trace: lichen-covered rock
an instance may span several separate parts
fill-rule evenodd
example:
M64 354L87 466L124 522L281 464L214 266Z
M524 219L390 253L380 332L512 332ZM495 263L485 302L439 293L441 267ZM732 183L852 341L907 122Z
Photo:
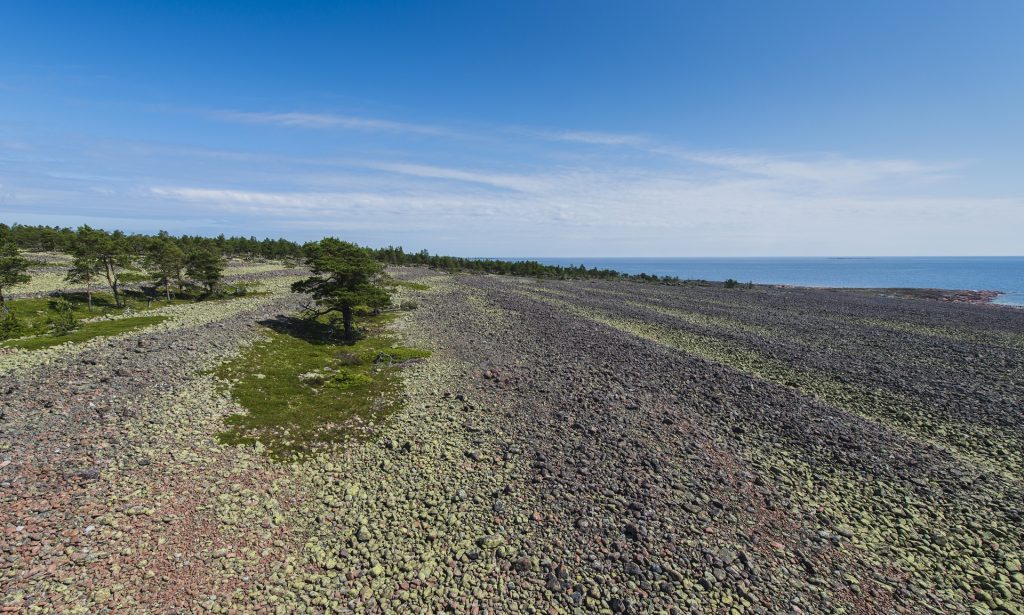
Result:
M820 290L719 288L607 282L541 281L491 276L449 276L408 268L397 275L427 284L429 290L399 289L420 305L393 324L409 344L433 349L433 357L402 370L404 407L388 418L382 439L353 442L288 464L273 462L262 445L223 447L214 438L237 407L215 380L210 369L255 339L260 322L300 307L281 272L258 272L272 293L225 302L166 308L171 320L143 332L52 351L0 356L0 518L4 518L0 605L19 611L408 612L826 612L1020 612L1023 491L1019 479L1024 393L1024 313L999 308L914 302Z

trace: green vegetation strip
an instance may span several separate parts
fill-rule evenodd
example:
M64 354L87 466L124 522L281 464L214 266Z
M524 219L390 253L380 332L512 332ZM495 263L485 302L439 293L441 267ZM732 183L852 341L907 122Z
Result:
M650 293L644 293L642 300L638 302L636 293L627 293L605 289L588 289L592 292L623 298L625 304L642 309L650 310L668 316L680 319L690 324L710 329L720 329L730 331L742 331L768 339L779 336L777 332L768 327L745 322L738 319L725 316L715 316L694 310L687 310L661 305L658 298L650 296ZM536 291L550 293L561 297L570 299L574 297L571 293L541 286L534 286ZM718 306L725 306L731 309L743 309L742 306L719 301L712 301L701 297L700 303Z
M168 317L160 315L98 320L81 323L78 328L65 335L42 335L5 341L1 346L7 348L17 348L27 350L35 350L59 345L67 343L81 343L99 337L108 337L137 330L163 322Z
M226 418L228 429L217 436L224 445L255 444L265 449L271 457L280 460L298 459L338 443L372 437L378 424L401 406L402 380L399 372L401 364L430 356L428 351L398 346L396 337L384 330L389 317L379 317L371 324L367 335L354 343L346 344L334 338L324 323L293 318L270 323L265 338L217 369L216 373L235 400L248 411Z
M717 338L638 321L618 318L524 289L519 290L524 293L558 306L580 316L707 360L722 364L760 379L795 389L804 394L866 419L877 422L906 435L924 441L981 464L1004 475L1013 476L1024 458L1015 442L993 429L986 429L976 425L941 420L912 400L882 388L868 388L840 381L834 376L800 368Z
M430 290L430 286L426 284L397 279L393 279L388 284L400 288L408 289L410 290L423 291Z
M170 302L161 296L156 300L145 300L139 292L129 291L124 293L122 307L117 307L111 294L98 292L93 294L91 311L84 292L66 294L60 297L29 298L8 300L4 305L13 317L14 326L0 314L0 341L8 340L8 346L13 346L13 339L44 335L54 331L55 320L61 320L59 306L62 299L69 309L67 325L79 328L85 323L104 317L116 317L125 316L133 312L147 312L174 305L183 305L200 302L223 301L249 296L258 296L270 294L264 291L253 291L255 284L233 286L229 289L236 294L211 297L203 297L196 294L178 293ZM32 343L33 347L43 347Z
M631 301L626 304L643 309L647 309L668 316L680 319L691 324L711 329L736 330L745 332L768 339L774 337L773 332L768 328L749 324L730 318L709 315L694 311L670 308L639 302Z
M986 333L904 322L879 319L861 319L857 322L865 325L894 331L926 336L943 338L958 341L963 341L1016 349L1024 349L1024 336L1007 333L991 332Z
M45 297L8 300L6 305L20 321L27 335L46 333L49 328L50 318L55 314L54 305L58 298ZM124 308L115 307L112 295L105 293L94 293L93 302L93 310L89 311L84 292L65 295L72 307L72 314L76 322L104 316L120 315L125 312ZM140 301L126 297L125 305L134 311L145 311L169 305L165 301L152 302ZM183 300L178 300L171 303L176 304L188 302Z

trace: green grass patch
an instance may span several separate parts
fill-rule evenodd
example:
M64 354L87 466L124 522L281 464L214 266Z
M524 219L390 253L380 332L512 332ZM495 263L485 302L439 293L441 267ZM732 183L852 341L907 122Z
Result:
M22 323L28 336L48 332L48 321L53 314L56 297L43 297L8 300L6 305ZM122 314L126 308L116 308L112 294L94 293L93 302L93 310L89 312L85 293L71 293L65 296L71 302L75 319L80 320L110 315ZM144 311L168 304L165 302L155 302L150 306L144 301L138 301L128 298L125 304L133 311Z
M863 324L870 326L894 331L926 336L943 338L958 341L964 341L1008 348L1024 349L1024 336L1000 332L985 332L973 331L905 322L871 318L858 319Z
M396 337L384 328L395 316L385 315L371 320L365 337L353 343L344 343L324 323L295 318L281 319L267 323L266 337L230 361L219 366L215 372L246 412L226 417L227 428L217 439L225 445L261 444L272 458L284 461L293 460L344 442L372 437L380 423L401 406L402 380L399 372L401 363L427 357L428 351L398 346Z
M130 290L123 294L121 307L117 307L111 293L93 292L92 307L90 311L86 292L67 293L59 297L26 298L9 300L3 305L13 314L19 325L18 330L13 332L0 329L0 340L4 339L41 336L53 332L52 321L57 315L57 301L61 298L68 299L72 308L71 315L77 328L81 327L83 321L105 316L114 316L134 312L144 312L168 306L192 303L199 301L214 301L227 300L243 296L255 296L269 293L263 292L253 292L251 284L225 286L222 293L211 297L206 296L194 290L175 294L170 301L162 295L155 298L148 298L141 292ZM51 345L62 343L58 341Z
M430 289L430 286L425 284L397 279L392 279L388 284L398 287L419 291L425 291Z
M54 346L69 342L76 343L84 342L97 337L107 337L140 329L163 322L167 316L154 315L87 322L79 325L77 329L65 335L39 335L5 341L0 346L11 348L18 348L28 350L35 350Z

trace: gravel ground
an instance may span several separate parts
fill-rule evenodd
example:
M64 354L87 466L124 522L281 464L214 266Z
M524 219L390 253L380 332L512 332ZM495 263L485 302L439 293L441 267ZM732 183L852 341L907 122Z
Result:
M405 370L407 406L391 417L378 438L290 465L272 463L258 447L222 447L214 440L225 415L239 411L208 370L259 336L259 321L296 310L300 301L284 292L289 278L256 271L276 293L224 302L165 308L173 318L152 329L70 347L0 356L0 609L16 612L591 612L800 613L1023 612L1021 443L1024 396L1024 311L806 290L678 287L624 282L539 282L489 276L442 276L406 269L398 275L426 283L430 291L404 290L421 308L395 324L408 343L433 350L432 358Z

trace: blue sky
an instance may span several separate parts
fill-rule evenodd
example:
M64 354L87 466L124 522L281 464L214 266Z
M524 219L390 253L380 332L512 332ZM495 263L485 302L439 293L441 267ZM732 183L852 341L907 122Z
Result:
M1022 254L1024 221L1024 2L554 2L344 2L6 3L0 18L0 220L11 222L101 226L136 231L271 236L305 240L329 234L371 245L396 244L456 255L655 256Z

